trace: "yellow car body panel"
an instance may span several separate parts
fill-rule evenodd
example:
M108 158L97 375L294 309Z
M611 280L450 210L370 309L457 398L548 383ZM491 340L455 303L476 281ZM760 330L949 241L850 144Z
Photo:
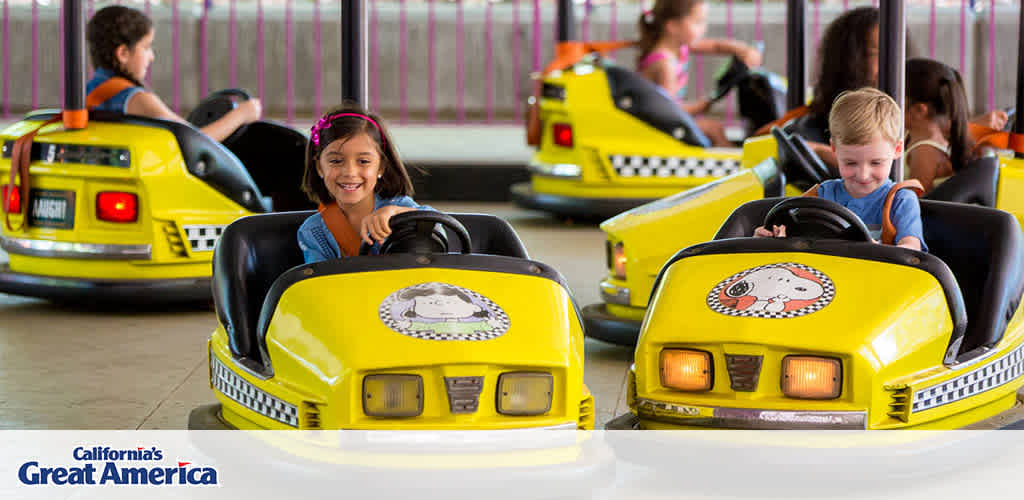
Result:
M299 407L300 429L509 429L535 427L593 428L593 397L583 383L584 346L582 329L568 292L557 283L543 277L453 269L423 268L330 275L298 281L284 292L271 319L266 334L267 352L274 374L264 380L233 360L225 331L219 327L210 340L211 363L219 363L257 390ZM386 297L405 287L433 281L451 283L480 292L504 310L510 319L508 330L496 338L480 341L428 340L401 334L387 326L378 314ZM373 417L363 413L363 377L373 374L398 374L419 375L423 382L422 414L414 417ZM498 376L509 372L545 372L554 376L553 395L549 412L534 416L516 416L499 414L496 401ZM295 428L251 410L220 391L214 391L223 406L222 415L229 424L242 429L282 429ZM444 377L479 377L485 377L476 412L455 413L451 412ZM334 297L346 297L342 304Z
M1014 363L1024 344L1024 316L1019 308L992 353L974 362L942 365L952 329L952 322L943 290L934 277L923 270L901 265L809 253L779 253L704 255L680 259L667 268L643 325L628 390L629 405L643 428L705 428L721 412L747 411L763 421L784 422L788 412L803 412L826 428L830 419L845 412L864 413L863 425L869 429L911 428L946 429L964 427L1012 408L1018 391L1024 384L1024 377L995 378L987 390L984 381L988 374ZM740 271L788 261L820 270L834 285L834 298L822 308L798 317L772 318L724 314L711 308L712 289ZM836 399L816 400L790 398L782 392L782 359L789 355L810 355L841 360L841 393ZM659 356L664 348L687 348L711 353L713 386L705 392L684 392L662 386ZM962 376L979 376L982 389L963 395L950 394L951 401L927 409L917 410L914 397ZM762 356L760 375L752 391L733 390L725 355ZM900 294L880 294L893 283L900 283Z

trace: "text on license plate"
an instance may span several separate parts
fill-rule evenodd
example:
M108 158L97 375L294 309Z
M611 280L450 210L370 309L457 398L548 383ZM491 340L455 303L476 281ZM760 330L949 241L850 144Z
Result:
M71 191L62 191L33 189L30 195L29 225L39 227L50 227L68 229L73 228L74 224L75 193Z

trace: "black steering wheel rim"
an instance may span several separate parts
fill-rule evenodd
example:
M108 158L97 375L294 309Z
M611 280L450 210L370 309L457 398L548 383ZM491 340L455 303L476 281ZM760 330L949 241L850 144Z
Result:
M414 210L395 215L388 222L391 229L391 233L380 246L380 255L392 253L396 247L412 247L411 253L435 253L425 250L435 244L441 246L440 253L447 253L448 249L447 237L443 231L437 231L435 226L439 224L450 230L459 240L462 254L472 253L472 242L468 230L455 218L447 214L430 210ZM360 248L359 255L368 255L371 247L364 242ZM411 242L407 240L416 240Z
M777 143L780 168L792 175L790 168L796 169L799 173L813 184L819 184L833 177L831 172L825 164L812 152L804 139L797 134L789 134L779 127L773 125L771 132Z
M244 89L238 88L229 88L215 91L201 101L187 116L187 121L197 128L201 128L218 120L238 106L238 102L252 99L252 95ZM248 125L241 125L221 143L229 144L243 136Z
M750 68L741 60L736 56L732 56L728 63L728 65L717 78L715 84L715 94L710 97L712 101L716 101L722 98L749 76L750 72Z
M788 198L779 202L769 210L765 217L763 226L769 230L776 225L785 225L787 237L805 237L827 239L838 239L850 241L874 242L865 223L853 212L837 203L817 197L802 196Z

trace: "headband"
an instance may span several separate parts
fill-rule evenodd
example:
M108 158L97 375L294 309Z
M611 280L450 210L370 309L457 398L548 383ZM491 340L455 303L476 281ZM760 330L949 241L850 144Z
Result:
M311 129L311 135L310 140L315 146L319 147L320 143L320 131L331 127L331 123L334 119L348 116L361 118L367 120L376 127L381 138L382 145L386 144L386 139L381 127L377 122L368 116L363 114L351 112L345 112L332 115L328 115L321 118Z

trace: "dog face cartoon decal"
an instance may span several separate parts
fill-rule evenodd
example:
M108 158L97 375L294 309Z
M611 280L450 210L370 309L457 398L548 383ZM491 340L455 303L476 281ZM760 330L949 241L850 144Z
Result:
M793 263L777 263L745 270L731 276L716 285L708 295L707 304L718 313L734 316L769 318L773 319L798 317L818 311L830 303L835 294L835 288L832 282L824 273L805 265Z
M406 287L391 294L382 302L379 311L380 318L391 329L404 335L427 340L487 340L499 337L507 331L510 325L509 317L502 308L486 297L474 291L446 283L429 282Z

